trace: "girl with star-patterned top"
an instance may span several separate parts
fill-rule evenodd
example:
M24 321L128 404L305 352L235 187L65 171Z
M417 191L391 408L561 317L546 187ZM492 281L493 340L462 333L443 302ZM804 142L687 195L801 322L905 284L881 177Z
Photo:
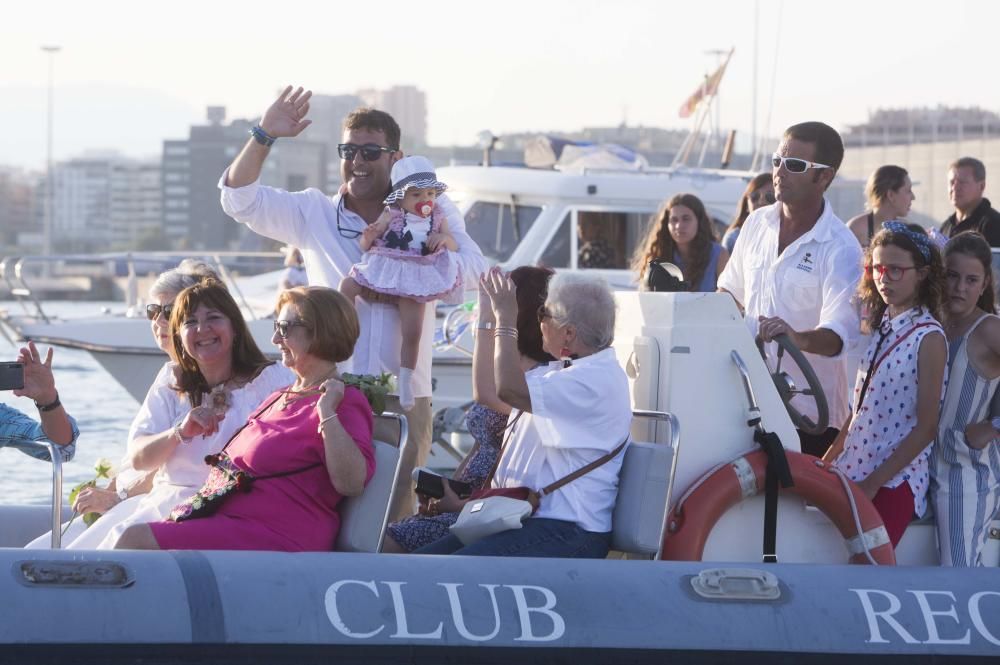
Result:
M885 222L867 250L865 271L858 293L869 314L866 322L872 331L872 339L858 369L850 417L824 458L837 466L858 485L880 513L893 546L897 545L915 512L920 517L926 512L929 477L928 460L936 431L944 391L947 353L944 332L939 322L943 286L943 266L940 254L921 227L896 220Z

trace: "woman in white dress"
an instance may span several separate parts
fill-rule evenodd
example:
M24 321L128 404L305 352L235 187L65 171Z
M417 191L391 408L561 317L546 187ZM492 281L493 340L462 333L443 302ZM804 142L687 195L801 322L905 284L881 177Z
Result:
M209 278L183 290L176 298L170 317L168 338L174 360L166 364L153 384L131 428L127 456L131 467L140 472L154 472L150 492L131 496L114 504L89 528L67 542L66 549L110 549L129 525L164 519L174 505L189 497L204 483L210 468L203 462L206 455L218 452L265 396L291 383L292 375L284 366L267 361L256 345L235 302L221 283ZM158 329L162 308L154 320L154 335Z

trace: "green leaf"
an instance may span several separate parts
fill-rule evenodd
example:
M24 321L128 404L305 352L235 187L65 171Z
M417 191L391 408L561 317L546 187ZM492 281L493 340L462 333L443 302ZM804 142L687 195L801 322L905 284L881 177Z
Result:
M391 388L392 375L384 372L378 376L367 374L357 375L359 374L344 373L341 378L345 385L355 387L362 391L369 403L374 414L379 415L385 410L386 398Z

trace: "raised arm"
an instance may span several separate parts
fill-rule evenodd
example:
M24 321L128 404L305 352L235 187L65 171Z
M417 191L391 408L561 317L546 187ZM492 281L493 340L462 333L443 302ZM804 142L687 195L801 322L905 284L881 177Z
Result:
M27 347L21 349L17 360L24 364L24 387L13 391L15 395L30 397L40 407L39 417L45 436L57 445L66 446L74 441L77 433L64 408L60 403L51 366L53 355L53 349L49 347L44 362L33 342L29 342Z
M342 496L357 496L362 493L366 480L367 464L363 454L349 432L342 425L337 414L337 408L343 399L345 387L343 383L337 379L329 379L322 386L323 393L316 405L320 433L323 439L327 471L332 485Z
M524 372L522 372L516 334L511 333L511 329L516 330L517 314L516 287L510 277L498 270L488 272L483 281L492 302L498 333L495 337L494 371L498 398L511 407L524 411L532 412L531 398Z
M272 139L294 137L301 133L312 121L305 119L309 109L309 99L312 93L300 87L293 91L292 86L287 86L265 112L259 124L260 128ZM263 164L271 148L262 144L256 138L251 137L229 168L225 185L236 188L245 186L257 181L261 174Z
M473 356L473 398L476 402L501 413L509 413L511 409L509 405L499 399L494 372L495 331L496 319L486 284L492 272L500 269L495 268L481 276L479 285L478 328L475 332L475 342Z

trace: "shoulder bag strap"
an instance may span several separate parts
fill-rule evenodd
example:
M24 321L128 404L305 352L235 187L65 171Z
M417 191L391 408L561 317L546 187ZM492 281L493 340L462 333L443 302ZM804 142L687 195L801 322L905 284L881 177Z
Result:
M920 328L929 327L937 327L940 325L935 322L926 322L916 325L894 342L879 359L878 354L882 344L889 334L887 333L881 336L873 355L873 362L869 368L862 386L858 402L855 409L855 413L859 412L863 403L871 379L878 368L895 347Z
M625 447L629 439L629 434L626 434L625 438L615 449L581 468L550 484L538 491L539 496L544 496L550 494L569 483L598 468L608 462L619 454Z

